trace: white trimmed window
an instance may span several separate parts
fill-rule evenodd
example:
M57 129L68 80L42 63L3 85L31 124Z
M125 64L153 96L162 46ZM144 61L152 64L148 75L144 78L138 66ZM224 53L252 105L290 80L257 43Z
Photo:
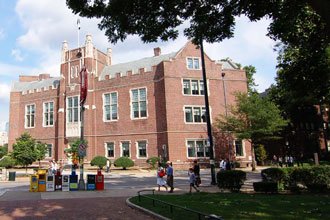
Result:
M131 116L133 119L146 118L147 116L147 99L146 88L140 88L138 89L132 89L131 92Z
M104 121L113 121L118 119L118 93L116 92L111 92L113 93L104 94L103 97L103 107L104 117L103 115Z
M196 57L189 57L186 59L187 63L187 68L190 69L194 70L198 70L202 69L200 67L200 58Z
M185 114L185 122L188 123L206 123L205 113L206 111L205 107L199 106L187 106L184 108Z
M140 158L146 158L147 156L147 141L137 141L137 155L138 153L137 157Z
M243 141L239 139L237 140L235 140L234 143L235 147L236 157L243 157L245 156L244 149Z
M43 125L44 127L53 126L54 124L54 102L46 102L45 104L44 102L43 109Z
M79 122L79 100L78 96L73 96L75 97L68 97L67 102L67 122L70 123L74 123Z
M25 112L25 127L27 128L31 128L35 127L35 105L33 104L29 105L26 105Z
M123 157L127 156L125 157L130 157L130 142L128 141L122 141L121 144L121 156Z
M188 158L205 158L210 157L210 148L211 147L207 146L207 140L203 139L198 139L196 140L187 140L186 142L187 150L187 154Z
M114 142L107 142L106 144L105 142L106 148L106 157L114 158L115 156L115 149Z
M52 144L47 144L46 146L46 150L45 157L47 158L52 157Z
M191 79L183 79L183 94L186 95L204 95L204 84L203 80Z

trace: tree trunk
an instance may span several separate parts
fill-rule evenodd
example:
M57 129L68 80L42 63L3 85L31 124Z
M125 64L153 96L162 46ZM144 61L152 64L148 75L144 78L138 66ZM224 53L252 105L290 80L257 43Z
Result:
M255 171L256 169L256 164L255 157L254 146L252 142L251 143L251 149L252 163L252 171Z

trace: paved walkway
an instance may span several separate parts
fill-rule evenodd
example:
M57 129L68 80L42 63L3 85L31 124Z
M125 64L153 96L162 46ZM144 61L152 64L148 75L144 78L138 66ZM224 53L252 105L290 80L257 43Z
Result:
M38 192L18 191L12 190L0 192L0 220L33 219L106 219L132 219L136 220L143 219L147 220L155 218L126 205L126 199L132 196L136 196L138 191L145 188L127 188L123 189L109 189L102 191L76 191L64 192L60 191L52 192ZM253 190L252 183L256 181L260 181L260 171L255 172L248 172L246 184L243 186L242 191L249 191ZM203 192L221 192L217 186L204 185L199 188ZM182 194L189 192L188 185L176 187L173 194ZM164 191L155 191L155 193L168 194ZM140 171L138 175L142 176L146 174ZM19 177L16 181L20 181Z

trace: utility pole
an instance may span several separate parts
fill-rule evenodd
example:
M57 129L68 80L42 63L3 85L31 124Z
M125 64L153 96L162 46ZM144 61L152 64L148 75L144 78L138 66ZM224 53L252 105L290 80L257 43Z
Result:
M203 40L204 39L200 38L200 47L201 55L202 71L204 86L204 94L205 102L206 114L207 130L208 136L208 140L207 144L209 145L210 151L210 158L211 178L211 185L216 185L215 170L214 154L213 147L212 126L211 128L210 115L209 105L208 94L208 89L206 75L205 64L204 53L203 44Z

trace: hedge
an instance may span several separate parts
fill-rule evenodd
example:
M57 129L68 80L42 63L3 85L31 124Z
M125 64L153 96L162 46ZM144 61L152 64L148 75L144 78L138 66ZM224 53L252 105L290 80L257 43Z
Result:
M217 174L217 183L219 188L222 189L228 189L232 191L233 192L239 192L241 188L241 187L246 179L246 172L239 170L225 170L223 171L219 171Z

